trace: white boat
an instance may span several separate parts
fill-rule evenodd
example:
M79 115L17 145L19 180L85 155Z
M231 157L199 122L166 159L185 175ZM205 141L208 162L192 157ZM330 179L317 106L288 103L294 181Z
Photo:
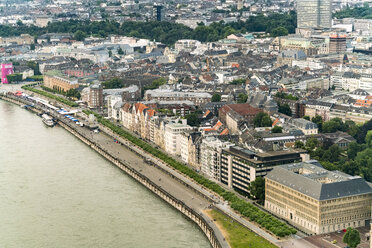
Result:
M46 114L44 114L41 116L42 118L43 123L50 127L52 127L56 124L52 117Z

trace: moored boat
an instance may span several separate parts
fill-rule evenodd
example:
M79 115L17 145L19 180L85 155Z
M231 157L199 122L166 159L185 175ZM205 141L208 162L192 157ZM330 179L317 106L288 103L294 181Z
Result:
M53 127L56 123L52 117L46 114L44 114L41 116L42 118L43 123L50 127Z

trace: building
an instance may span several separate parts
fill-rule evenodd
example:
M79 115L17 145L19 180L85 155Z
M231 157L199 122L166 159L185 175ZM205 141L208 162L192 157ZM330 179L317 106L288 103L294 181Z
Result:
M221 162L221 169L220 174L221 182L225 184L229 187L243 192L248 193L248 187L252 181L253 181L258 177L263 177L276 166L284 164L302 161L302 154L298 151L291 151L287 150L258 153L236 146L232 146L227 149L222 149Z
M200 105L211 101L212 95L208 93L202 92L185 92L169 90L165 89L166 90L160 89L156 89L154 90L147 90L145 93L144 97L146 101L154 100L159 101L183 101L187 100L192 102L196 105Z
M305 232L311 234L319 234L332 232L350 227L354 227L368 226L371 218L372 188L365 180L358 176L351 176L338 171L330 171L326 170L315 161L301 162L303 163L288 164L275 167L265 178L265 208L269 211L301 229Z
M79 87L78 81L76 78L72 78L64 76L60 71L53 70L46 72L44 75L44 85L49 88L54 89L58 91L62 91L66 92L71 89L75 89Z
M331 28L332 12L332 0L320 0L316 1L312 0L298 0L297 3L297 28Z
M230 128L234 128L234 126L239 118L245 119L244 120L250 124L252 124L254 120L254 118L259 112L263 112L263 110L261 109L252 107L251 105L247 103L242 103L244 104L231 104L225 105L219 109L219 117L221 121L226 125L229 119ZM228 116L228 112L229 114L230 112L229 117Z
M89 90L89 98L87 103L89 108L96 108L103 107L103 89L101 85L102 84L93 84L88 88Z
M153 15L155 20L158 21L163 21L164 19L164 7L161 5L155 5L153 6L154 10Z
M302 131L305 135L311 135L318 134L318 128L317 124L314 123L305 119L299 118L295 118L290 120L290 124Z
M342 53L346 52L346 35L336 34L332 34L331 36L330 34L329 47L329 53Z
M180 145L181 145L178 139L180 134L186 131L192 130L192 127L188 125L184 124L176 123L165 124L165 132L164 136L165 142L165 151L170 154L173 155L180 155Z
M201 132L197 132L189 131L187 132L182 133L179 135L180 149L180 154L182 161L196 169L199 170L200 168L199 162L200 158L200 144L202 140Z
M7 77L7 75L13 74L14 73L13 68L13 67L12 63L7 63L9 64L2 64L0 65L1 73L1 83L6 84L8 84L9 83Z
M35 21L35 25L39 27L46 27L50 21L51 22L52 22L52 18L48 16L44 15L43 15L36 17Z
M222 150L229 147L233 145L231 142L223 141L213 136L208 137L204 138L201 144L200 153L200 164L202 173L209 177L218 181L221 181L221 160Z

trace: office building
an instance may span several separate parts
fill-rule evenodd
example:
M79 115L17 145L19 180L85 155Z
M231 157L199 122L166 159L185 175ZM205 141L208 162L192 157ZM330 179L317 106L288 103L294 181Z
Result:
M372 189L369 183L359 176L351 176L338 171L330 171L326 170L316 161L310 161L283 165L275 167L265 178L265 208L274 214L286 220L308 234L319 234L332 232L345 229L349 227L354 227L368 226L371 218Z
M297 0L297 27L301 29L302 28L331 28L332 10L332 4L331 0Z
M157 21L163 21L164 19L164 7L161 5L155 5L153 6L154 10L154 14L153 12L154 18Z
M284 164L303 161L301 152L293 150L293 151L288 150L274 151L258 153L252 151L238 146L232 146L227 149L222 150L221 161L221 169L220 174L221 182L239 191L248 193L248 187L252 181L253 181L258 177L263 177L276 166Z

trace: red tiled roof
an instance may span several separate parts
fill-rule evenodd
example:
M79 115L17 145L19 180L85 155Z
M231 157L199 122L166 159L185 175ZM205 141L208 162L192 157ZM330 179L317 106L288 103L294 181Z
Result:
M228 128L226 128L219 134L221 135L225 135L229 134L229 132Z
M136 103L135 106L137 113L141 113L142 114L144 110L144 109L149 108L144 104L140 103Z
M209 114L210 113L212 112L209 110L207 110L205 114L204 113L203 118L206 118Z

